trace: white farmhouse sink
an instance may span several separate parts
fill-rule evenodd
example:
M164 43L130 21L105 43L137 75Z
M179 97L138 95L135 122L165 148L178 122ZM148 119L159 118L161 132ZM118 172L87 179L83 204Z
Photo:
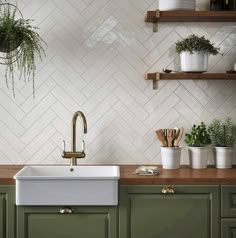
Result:
M16 181L16 205L84 205L82 206L89 205L97 206L108 205L118 205L118 181L120 177L119 166L77 166L73 167L67 166L26 166L13 177Z

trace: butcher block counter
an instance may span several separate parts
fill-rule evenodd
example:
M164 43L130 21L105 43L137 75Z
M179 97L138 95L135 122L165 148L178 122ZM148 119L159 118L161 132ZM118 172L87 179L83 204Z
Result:
M206 169L196 170L189 168L189 166L183 166L179 169L173 170L169 170L163 169L159 165L160 171L160 175L137 175L132 172L140 165L120 165L120 181L119 181L121 185L161 185L165 184L200 185L232 185L236 185L236 165L231 169L218 169L211 167ZM15 181L13 177L24 165L0 165L0 185L14 185Z

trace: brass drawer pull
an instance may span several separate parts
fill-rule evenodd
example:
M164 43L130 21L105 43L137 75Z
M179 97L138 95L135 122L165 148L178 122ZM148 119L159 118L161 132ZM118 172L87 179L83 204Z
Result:
M173 187L169 186L164 188L163 187L162 192L164 194L175 194L175 189Z
M73 213L73 209L68 207L63 207L65 208L61 208L59 212L61 214L72 214Z

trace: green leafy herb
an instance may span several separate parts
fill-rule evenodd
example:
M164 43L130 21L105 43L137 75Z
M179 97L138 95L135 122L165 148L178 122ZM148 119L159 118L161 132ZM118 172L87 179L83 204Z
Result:
M220 53L220 48L214 47L214 44L211 43L210 40L206 39L204 36L200 37L194 34L182 40L177 41L175 45L177 53L186 52L186 51L191 53L192 54L195 52L199 52L201 51L206 52L213 55L216 55Z
M193 125L192 129L190 134L186 134L186 138L185 141L188 146L200 147L208 145L211 143L211 140L205 124L206 123L201 122L201 124L197 126L195 125Z

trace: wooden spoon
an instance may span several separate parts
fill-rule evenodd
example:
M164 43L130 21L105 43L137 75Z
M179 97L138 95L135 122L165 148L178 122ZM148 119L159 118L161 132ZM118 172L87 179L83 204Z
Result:
M164 133L162 129L160 129L156 131L157 138L158 138L162 146L165 146L166 144Z
M174 136L174 129L168 129L167 132L167 137L168 147L172 147L173 145L173 141L175 137Z
M182 126L180 129L179 127L179 132L177 138L175 139L174 146L177 147L179 146L179 143L181 139L184 132L184 128Z

